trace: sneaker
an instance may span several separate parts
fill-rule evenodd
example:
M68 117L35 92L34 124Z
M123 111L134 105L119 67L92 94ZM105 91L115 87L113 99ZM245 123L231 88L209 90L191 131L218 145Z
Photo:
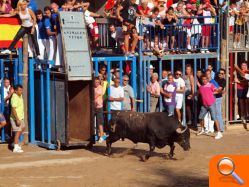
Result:
M187 48L189 50L191 50L191 45L188 45Z
M17 146L13 149L13 153L23 153L24 151L18 146Z
M205 134L205 132L203 128L197 135L199 135L197 136Z
M249 44L246 44L246 48L249 48Z
M11 54L11 51L7 49L3 51L1 51L1 54Z
M98 143L101 143L99 144L103 143L104 140L101 136L98 141Z
M218 132L216 136L215 137L216 141L218 139L221 139L223 136L221 132Z
M206 50L206 53L210 53L210 51L208 50Z
M204 54L205 52L205 50L201 49L201 53Z
M106 135L104 135L100 137L98 142L101 143L105 140L107 139L108 135L104 134Z

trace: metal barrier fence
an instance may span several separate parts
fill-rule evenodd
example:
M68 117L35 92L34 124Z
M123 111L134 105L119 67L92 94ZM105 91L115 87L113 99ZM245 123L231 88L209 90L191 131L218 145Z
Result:
M135 98L137 95L137 90L140 88L137 88L137 61L136 57L130 57L119 56L115 57L94 57L92 58L94 69L94 75L98 77L100 66L106 66L107 72L107 79L108 85L112 84L111 83L112 78L111 69L116 68L118 68L120 71L120 83L122 86L124 72L125 66L130 66L131 72L127 72L128 75L131 79L130 83L134 91ZM107 88L107 97L109 96L110 92L110 87L109 85ZM110 111L110 104L108 101L107 110Z
M1 78L0 86L1 90L0 94L1 98L0 104L1 102L0 112L3 113L7 121L8 123L9 121L10 111L9 104L6 103L4 99L5 98L4 89L4 78L6 78L10 79L10 82L12 86L18 84L22 84L23 70L23 68L22 55L20 55L16 57L15 57L12 59L4 57L0 59L0 80ZM6 141L6 137L5 129L7 127L0 129L0 136L1 136L0 140L2 143ZM19 51L18 49L19 54L22 54L22 51L20 48Z
M177 69L182 71L183 79L185 76L185 68L187 64L190 64L193 70L193 74L195 78L194 85L194 92L197 93L197 83L196 79L197 75L196 76L197 69L201 69L203 71L207 69L209 63L211 63L215 69L216 73L220 68L220 64L219 59L217 54L196 54L194 55L187 55L183 56L175 55L165 56L159 59L156 57L144 56L140 58L138 75L139 87L138 97L143 99L143 103L139 103L139 111L144 112L150 112L150 93L146 90L146 86L150 84L150 66L153 65L158 73L160 86L162 86L162 70L166 70L174 74ZM194 123L196 126L198 117L197 114L197 97L194 98L192 111L193 115ZM186 123L186 116L185 99L183 100L182 117L183 125L187 124ZM157 111L163 111L163 98L160 94L157 107Z
M201 49L206 48L202 44L203 33L209 39L205 39L205 43L207 42L209 43L205 45L207 50L215 52L219 49L220 43L220 38L219 34L218 34L220 30L218 17L198 16L199 17L179 18L180 22L176 24L169 25L165 24L163 29L158 26L155 26L154 22L147 18L143 20L139 19L139 23L137 27L137 31L139 31L140 36L144 36L144 40L142 40L142 44L140 50L144 52L152 51L156 44L158 44L159 48L167 52L175 52L173 51L185 52L188 50L194 52L200 52ZM115 40L111 38L111 33L109 30L109 23L99 23L98 25L100 34L99 43L100 48L114 48L120 45L117 40L115 44ZM192 20L192 23L185 23L186 20ZM122 27L116 27L116 30L122 30ZM174 44L172 44L172 37L174 37ZM195 46L189 49L188 45ZM204 23L208 18L208 23ZM198 23L202 21L203 19L203 23Z
M34 61L32 58L29 62L29 119L30 143L49 148L50 149L56 149L56 148L55 144L51 142L51 119L50 102L51 104L50 95L50 71L49 64L53 64L53 62L49 62L45 61L43 63ZM39 78L39 82L35 82L35 67L39 67L37 70ZM35 107L39 107L40 114L35 114ZM35 84L40 85L40 89L35 89ZM40 120L39 124L42 126L38 126L38 124L37 120ZM36 94L41 98L39 98L34 94ZM35 103L35 98L37 98L36 102ZM40 119L37 119L38 115ZM38 105L38 101L40 101L39 103Z
M219 49L219 26L218 17L202 16L195 17L191 17L185 18L186 17L179 18L179 23L175 23L170 25L167 24L162 28L156 25L148 19L144 20L141 20L139 27L139 32L144 36L144 40L142 40L142 50L143 52L147 51L151 51L157 48L160 50L167 52L187 52L185 51L194 52L199 52L205 49L207 52L207 50L215 52Z

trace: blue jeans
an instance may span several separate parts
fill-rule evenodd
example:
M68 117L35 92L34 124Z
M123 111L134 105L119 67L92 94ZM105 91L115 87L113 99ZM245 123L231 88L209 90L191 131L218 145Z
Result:
M168 115L174 115L175 106L173 105L167 105L167 109Z
M223 131L224 131L224 125L222 117L222 97L218 98L216 98L216 113L217 119L219 123L220 130Z

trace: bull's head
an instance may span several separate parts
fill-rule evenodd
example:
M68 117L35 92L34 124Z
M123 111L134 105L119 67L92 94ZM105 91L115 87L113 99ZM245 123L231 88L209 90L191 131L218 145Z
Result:
M110 132L115 133L116 129L116 121L117 120L113 119L111 120L110 121Z
M180 126L176 129L177 136L176 138L176 142L185 150L183 151L188 151L190 148L190 131L188 127L183 127L182 125Z

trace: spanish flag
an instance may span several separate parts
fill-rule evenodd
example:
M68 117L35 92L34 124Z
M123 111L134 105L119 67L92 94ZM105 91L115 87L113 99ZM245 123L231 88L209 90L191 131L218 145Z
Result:
M0 18L0 48L8 48L10 44L13 40L20 27L19 19L17 18ZM19 41L15 47L19 47L18 48L22 47L22 41Z

